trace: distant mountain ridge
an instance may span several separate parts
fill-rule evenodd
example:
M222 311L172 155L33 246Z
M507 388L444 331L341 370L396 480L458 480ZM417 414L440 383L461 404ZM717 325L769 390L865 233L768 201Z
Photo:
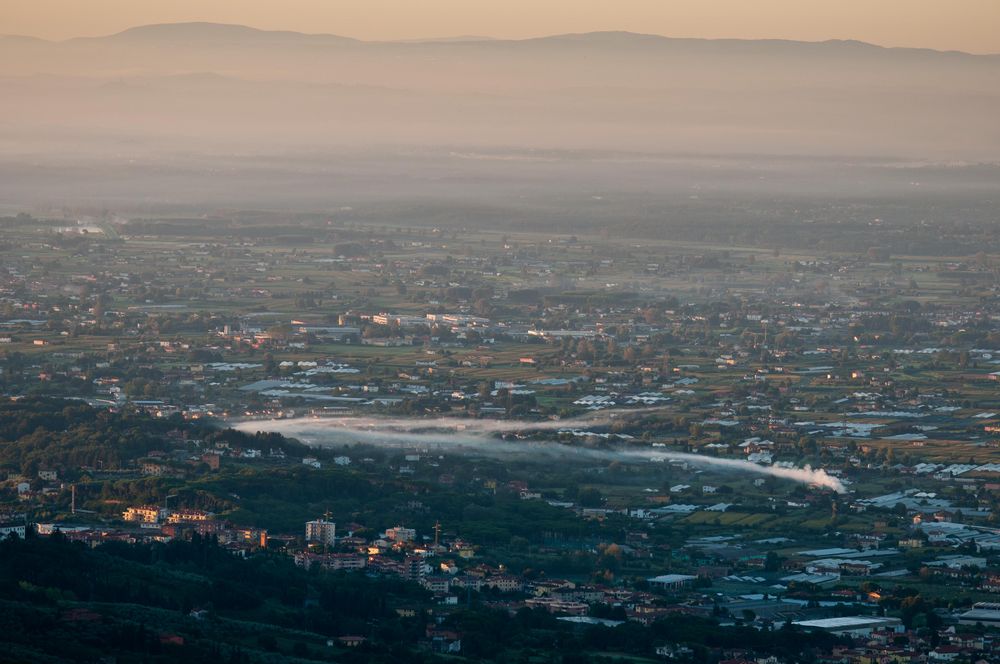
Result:
M231 24L187 23L138 26L113 35L53 41L16 37L0 38L0 138L15 146L56 134L104 148L109 137L138 146L149 140L199 151L209 144L258 149L377 145L742 154L897 156L908 159L995 161L1000 153L1000 56L884 47L847 39L820 42L676 38L627 32L565 34L518 40L468 38L409 41L363 41L336 35L263 30Z
M240 39L252 39L272 41L286 41L319 42L326 41L342 43L359 43L359 40L332 34L311 34L294 31L264 30L243 25L205 22L188 22L186 23L166 23L141 25L108 35L95 37L79 37L54 43L62 43L83 40L164 40L209 39L227 40Z
M566 33L519 39L509 39L470 35L464 36L394 40L363 40L330 33L309 33L287 30L267 30L240 24L205 22L178 22L140 25L107 35L69 38L65 40L47 40L36 37L17 35L0 35L4 38L28 40L56 44L83 41L120 40L247 39L292 41L299 40L304 43L373 44L521 43L574 42L615 44L642 43L727 46L742 49L759 47L856 48L911 53L930 53L969 56L975 58L1000 58L1000 54L975 54L962 51L907 47L888 47L858 40L836 39L809 41L782 39L757 39L674 37L656 34L625 31L596 31L580 33Z

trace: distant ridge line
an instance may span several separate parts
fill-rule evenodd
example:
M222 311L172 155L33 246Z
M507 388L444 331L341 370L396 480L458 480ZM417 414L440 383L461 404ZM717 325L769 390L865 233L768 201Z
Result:
M638 43L701 43L709 45L789 45L866 48L898 52L918 52L984 58L999 58L1000 53L975 53L958 50L944 50L925 47L904 47L886 46L853 39L832 39L813 41L776 38L753 39L749 38L721 38L675 37L665 35L627 31L596 31L576 33L563 33L533 37L513 39L482 36L463 36L390 40L364 40L331 33L309 33L291 30L268 30L240 24L209 22L147 23L105 35L73 37L61 40L50 40L26 35L4 34L4 39L20 39L55 44L83 41L112 40L145 35L176 38L221 36L270 37L314 43L324 41L360 44L437 45L460 44L524 44L554 42L595 42L610 43L614 41Z

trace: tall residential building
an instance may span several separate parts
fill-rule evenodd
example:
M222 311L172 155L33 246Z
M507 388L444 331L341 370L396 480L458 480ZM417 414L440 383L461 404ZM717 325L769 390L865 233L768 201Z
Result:
M305 535L306 542L315 542L330 546L335 545L336 533L336 523L322 519L306 522Z

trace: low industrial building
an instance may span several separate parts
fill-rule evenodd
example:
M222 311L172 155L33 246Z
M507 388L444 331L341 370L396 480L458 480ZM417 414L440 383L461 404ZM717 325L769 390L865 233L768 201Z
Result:
M875 630L889 630L899 632L904 631L903 622L898 618L874 616L849 616L813 620L795 621L794 625L806 629L822 631L840 636L861 637L870 635Z

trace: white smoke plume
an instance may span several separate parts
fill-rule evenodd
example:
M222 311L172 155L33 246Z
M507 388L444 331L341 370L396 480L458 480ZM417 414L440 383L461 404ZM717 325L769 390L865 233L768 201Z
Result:
M484 420L451 418L420 419L416 418L376 418L362 417L312 418L308 417L261 421L254 420L237 423L233 427L244 432L271 431L296 438L307 444L322 447L359 443L379 446L398 447L418 446L430 449L446 449L453 453L474 454L499 458L522 455L557 459L571 457L610 461L634 462L639 461L664 462L675 461L722 471L748 473L779 478L828 488L838 493L847 491L842 482L822 469L767 466L737 459L724 459L700 455L647 448L614 450L583 447L529 438L531 431L580 430L583 425L600 426L609 424L625 413L633 415L642 411L631 410L622 412L606 411L596 415L555 421ZM500 440L498 434L518 434L518 440Z

